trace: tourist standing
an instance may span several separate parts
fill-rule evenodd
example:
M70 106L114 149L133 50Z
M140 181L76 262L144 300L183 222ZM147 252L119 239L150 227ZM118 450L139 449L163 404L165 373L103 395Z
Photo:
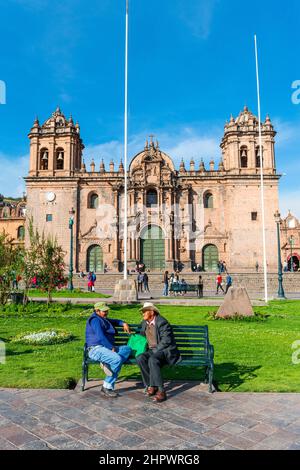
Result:
M141 292L142 294L143 290L144 275L140 270L137 277L138 287L138 292Z
M169 280L169 275L168 271L165 271L163 281L164 285L163 296L168 296Z
M89 272L88 275L87 279L88 281L88 291L91 292L92 290L93 283L92 278L92 272Z
M203 298L203 280L201 275L200 274L198 281L198 298Z
M216 292L216 296L219 292L219 290L220 288L223 292L224 294L224 290L222 286L222 278L221 274L219 274L216 279L217 288Z
M149 285L148 286L149 279L148 275L145 271L143 279L144 287L144 291L146 292L150 292Z

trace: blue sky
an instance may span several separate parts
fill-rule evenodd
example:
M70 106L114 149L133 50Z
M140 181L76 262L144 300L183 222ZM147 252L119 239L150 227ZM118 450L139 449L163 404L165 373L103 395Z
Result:
M300 218L299 158L300 138L300 106L292 103L292 83L300 78L298 46L300 42L299 12L296 0L289 0L288 7L281 0L244 2L234 0L130 0L129 103L129 132L130 156L141 150L147 137L152 132L159 141L161 148L169 153L178 165L182 156L188 163L192 156L198 163L202 157L207 162L213 157L217 163L220 157L219 144L222 136L224 123L231 113L236 117L246 103L253 112L257 113L254 49L253 35L257 34L259 43L262 103L262 115L269 113L278 133L276 151L278 172L284 173L280 184L281 210L284 214L289 208ZM87 164L93 156L98 167L102 157L108 162L112 156L118 163L122 153L123 127L124 25L125 0L66 0L62 2L47 0L0 0L1 12L0 45L0 80L5 81L7 89L6 105L0 105L0 192L10 196L21 194L23 189L22 177L27 173L29 145L27 134L37 114L42 123L59 105L67 117L71 114L80 124L82 137L86 146L85 155Z

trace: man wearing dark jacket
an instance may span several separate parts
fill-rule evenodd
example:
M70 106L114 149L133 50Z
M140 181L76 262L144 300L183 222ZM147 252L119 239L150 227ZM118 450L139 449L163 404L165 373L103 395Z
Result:
M101 391L106 396L113 398L119 396L114 390L115 384L122 366L127 360L131 353L131 348L127 346L115 347L115 337L116 331L114 326L122 326L126 333L131 333L129 325L121 320L107 319L109 308L105 303L98 302L94 306L94 312L88 320L86 326L86 344L89 358L100 363L106 375Z
M146 388L146 392L149 397L153 397L154 401L159 403L165 401L167 397L165 392L161 372L162 365L173 365L180 360L180 355L178 350L176 344L172 328L168 321L160 315L159 311L151 302L146 302L141 310L143 316L143 320L141 327L140 334L146 336L148 344L148 350L144 353L136 357L136 361L140 368L143 381Z

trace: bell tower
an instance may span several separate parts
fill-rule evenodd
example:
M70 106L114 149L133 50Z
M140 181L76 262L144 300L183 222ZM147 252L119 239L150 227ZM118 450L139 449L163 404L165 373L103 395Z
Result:
M220 145L222 150L225 170L237 174L256 174L260 173L260 159L259 136L259 127L258 120L246 106L236 119L232 115L229 123L225 123L224 136ZM262 125L262 148L263 168L265 174L276 174L274 147L276 133L268 115L265 121Z
M80 171L82 160L82 151L84 146L80 137L80 129L78 123L74 124L72 116L68 120L58 107L50 118L41 126L37 118L36 118L28 136L30 140L30 159L29 176L71 176Z

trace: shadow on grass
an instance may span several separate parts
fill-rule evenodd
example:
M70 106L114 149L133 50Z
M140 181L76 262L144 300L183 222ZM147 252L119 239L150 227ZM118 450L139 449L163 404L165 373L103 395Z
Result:
M214 379L214 383L217 391L232 391L237 388L244 383L256 378L258 376L255 372L261 368L260 364L256 366L251 366L243 365L235 363L221 363L215 365Z
M15 351L7 350L6 352L6 356L17 356L26 354L30 354L34 352L32 349L27 349L29 350L21 351Z

